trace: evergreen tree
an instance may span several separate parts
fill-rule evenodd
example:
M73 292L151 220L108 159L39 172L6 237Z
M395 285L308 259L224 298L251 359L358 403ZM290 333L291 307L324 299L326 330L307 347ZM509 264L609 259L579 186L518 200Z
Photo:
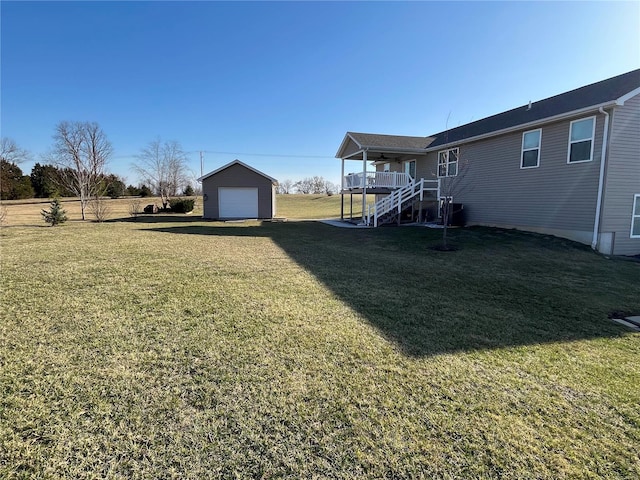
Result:
M29 198L33 197L33 190L31 187L30 177L26 176L23 176L22 171L17 164L0 159L0 200L11 200Z
M148 197L153 195L153 193L149 187L147 185L143 184L140 188L140 189L139 195L142 197Z
M63 223L67 220L66 212L62 207L58 199L56 198L50 202L50 210L42 209L41 214L45 222L50 224L52 226Z
M106 188L104 190L105 194L111 198L114 199L118 198L124 195L126 190L126 186L124 182L117 175L113 174L109 174L104 176L104 183L106 184Z
M32 169L30 177L32 186L35 192L35 196L39 198L68 197L75 195L64 187L62 179L62 171L53 165L47 164L43 165L36 163Z

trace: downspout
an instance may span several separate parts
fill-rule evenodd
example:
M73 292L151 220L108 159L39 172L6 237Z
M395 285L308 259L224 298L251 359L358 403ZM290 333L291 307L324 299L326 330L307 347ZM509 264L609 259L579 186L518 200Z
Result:
M605 116L604 128L601 152L601 158L596 209L592 241L591 246L593 250L596 250L598 245L598 236L600 225L600 217L602 201L606 157L608 141L609 115L601 106L598 111Z

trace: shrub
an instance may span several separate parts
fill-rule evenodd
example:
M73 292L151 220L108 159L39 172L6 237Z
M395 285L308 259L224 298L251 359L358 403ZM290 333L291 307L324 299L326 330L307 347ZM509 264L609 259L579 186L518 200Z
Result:
M129 214L135 219L141 212L141 201L136 199L129 202Z
M170 207L172 212L177 213L186 213L190 212L194 209L195 199L177 198L179 199L170 199Z
M96 222L103 222L106 220L110 210L109 204L105 200L98 196L97 196L89 202L89 208L95 218Z
M66 212L62 207L58 199L55 199L50 202L50 210L42 209L41 214L45 222L50 224L52 226L63 223L67 220Z

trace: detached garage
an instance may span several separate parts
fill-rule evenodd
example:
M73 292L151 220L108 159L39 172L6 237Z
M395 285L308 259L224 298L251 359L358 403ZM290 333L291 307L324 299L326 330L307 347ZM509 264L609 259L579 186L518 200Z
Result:
M274 217L276 213L275 203L277 180L261 172L238 160L234 161L199 178L202 183L203 199L203 218L216 219L269 219Z

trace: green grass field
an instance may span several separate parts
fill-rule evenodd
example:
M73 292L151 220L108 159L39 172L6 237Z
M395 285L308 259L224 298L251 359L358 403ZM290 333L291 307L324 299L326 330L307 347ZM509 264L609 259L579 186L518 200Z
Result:
M310 194L306 195L298 194L291 194L287 195L277 195L277 217L292 219L307 219L340 218L340 194L331 196ZM49 199L26 199L28 200L6 201L1 202L7 208L7 217L6 224L10 226L44 225L40 213L43 208L48 208ZM132 202L138 202L141 208L149 204L162 204L159 198L124 197L116 200L106 200L108 219L116 219L128 216ZM80 204L76 199L62 199L62 203L71 221L81 219ZM361 215L362 205L362 195L353 194L353 214L356 218ZM202 206L201 197L196 197L195 209L192 215L197 216L202 214ZM344 205L344 216L348 218L351 207L349 196L345 196ZM88 220L95 219L89 208L86 214ZM373 202L375 197L369 194L368 201Z
M640 335L606 319L611 310L640 311L640 263L602 257L575 243L538 235L479 228L451 230L458 252L437 252L428 247L439 243L440 231L414 227L349 230L311 222L261 223L204 222L196 215L155 215L132 221L122 206L122 218L101 224L73 220L54 229L29 220L28 206L12 205L8 210L8 226L0 229L2 285L0 308L0 478L638 478L640 474ZM292 203L286 207L303 217L324 216Z

